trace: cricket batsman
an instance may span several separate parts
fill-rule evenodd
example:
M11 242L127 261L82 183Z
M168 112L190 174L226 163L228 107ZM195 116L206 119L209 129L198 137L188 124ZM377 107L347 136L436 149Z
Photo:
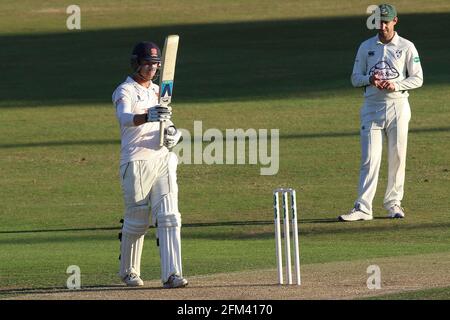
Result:
M178 208L178 190L176 172L178 160L175 154L169 151L180 141L181 135L171 120L171 107L160 106L158 102L159 86L154 83L158 75L161 64L161 52L157 45L151 42L140 42L134 47L131 57L131 65L133 72L113 93L112 98L121 132L120 176L125 208L122 230L118 237L121 239L119 276L127 286L140 286L144 284L140 276L141 257L145 235L150 225L156 226L161 263L161 278L164 288L175 288L187 286L188 282L182 275L181 244L180 234L181 218ZM161 120L166 121L164 136L164 147L159 145L159 124Z
M409 91L423 86L423 75L419 55L413 43L399 36L394 29L398 22L397 13L395 7L389 4L379 5L381 18L380 28L377 35L363 42L359 47L355 61L351 78L352 86L364 88L364 102L361 108L360 115L361 163L358 196L353 208L349 213L339 216L340 221L373 220L372 202L376 191L382 155L383 138L387 138L388 158L388 181L387 188L384 198L384 206L388 213L388 218L404 218L405 212L401 205L404 193L405 169L407 145L408 125L411 115L410 106L408 101Z

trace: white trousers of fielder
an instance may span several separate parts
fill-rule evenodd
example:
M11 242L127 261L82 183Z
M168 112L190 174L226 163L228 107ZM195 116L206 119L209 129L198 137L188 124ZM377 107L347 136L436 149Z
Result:
M121 166L120 171L122 188L124 196L125 206L124 221L122 230L121 253L119 276L123 278L129 274L134 273L140 276L141 259L144 237L150 225L156 225L161 263L161 279L164 284L172 274L182 276L180 228L181 228L181 216L178 209L178 188L176 179L177 159L175 153L169 153L156 161L133 161ZM152 214L150 222L150 211Z
M387 137L388 165L388 180L387 187L384 198L384 207L387 209L394 205L400 205L403 198L404 190L406 159L408 127L411 115L410 107L408 99L396 99L379 103L367 102L362 106L360 115L361 123L360 133L361 141L361 162L358 195L355 205L368 214L372 214L372 202L376 191L382 156L383 141Z

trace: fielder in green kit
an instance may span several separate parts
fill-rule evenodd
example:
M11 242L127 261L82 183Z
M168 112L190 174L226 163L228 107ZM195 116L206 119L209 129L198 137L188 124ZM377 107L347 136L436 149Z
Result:
M363 42L359 47L355 61L351 78L352 86L364 88L364 101L360 113L361 163L358 196L353 208L349 213L339 216L340 221L373 220L372 202L376 191L382 154L383 139L387 138L388 154L388 182L383 204L390 218L404 218L405 214L401 204L404 193L404 189L408 126L411 115L410 106L408 100L409 90L421 87L423 83L423 75L419 55L413 43L401 37L393 30L398 22L397 12L394 6L387 4L379 5L381 19L380 28L377 35Z

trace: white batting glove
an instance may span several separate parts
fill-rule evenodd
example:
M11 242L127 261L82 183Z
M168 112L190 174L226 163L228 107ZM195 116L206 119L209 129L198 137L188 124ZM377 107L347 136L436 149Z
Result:
M181 131L177 130L175 126L172 125L164 129L164 134L163 145L169 149L173 148L178 142L182 141L182 136Z
M170 120L171 118L172 112L172 108L169 106L156 105L148 109L147 118L147 122L156 122Z

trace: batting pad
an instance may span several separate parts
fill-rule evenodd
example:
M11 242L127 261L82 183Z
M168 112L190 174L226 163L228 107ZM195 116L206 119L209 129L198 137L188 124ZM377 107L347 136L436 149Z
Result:
M157 231L158 231L159 244L161 263L161 279L163 283L168 281L169 275L177 275L182 276L181 248L180 227L158 227Z
M177 202L176 195L170 193L165 195L161 201L158 208L156 210L156 217L154 217L159 227L181 227L181 215L178 210L178 206Z
M162 176L156 181L154 186L153 186L150 199L152 204L152 224L161 227L181 227L181 217L178 206L178 190L176 174L177 164L177 156L173 153L169 153L168 158L168 164L167 175Z
M131 235L124 232L122 233L121 248L120 268L119 275L122 279L123 278L131 273L134 273L140 276L140 270L142 250L144 241L144 235L139 236L137 235Z
M126 209L124 216L123 232L128 234L139 235L137 236L144 235L147 231L150 224L149 220L150 216L150 211L147 205L143 206L139 206L131 208Z

